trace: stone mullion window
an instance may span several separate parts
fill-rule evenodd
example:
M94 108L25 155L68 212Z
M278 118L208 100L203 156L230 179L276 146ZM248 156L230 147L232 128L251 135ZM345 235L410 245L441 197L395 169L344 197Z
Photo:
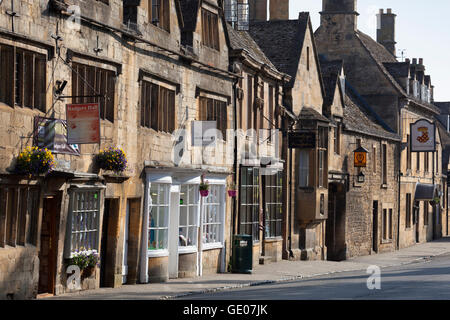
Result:
M327 150L328 128L323 127L319 127L318 132L318 155L317 159L318 163L318 187L322 187L327 188Z
M243 167L242 166L240 174L240 189L239 193L240 209L240 225L239 230L241 234L252 235L254 241L259 240L259 227L260 223L259 218L259 211L260 207L259 200L259 194L260 190L259 181L259 168Z
M45 55L22 49L10 46L0 45L0 102L3 102L11 106L16 105L22 107L27 107L33 109L37 109L44 112L46 111L46 59Z
M226 141L226 135L228 124L227 103L223 101L213 99L211 98L201 97L199 102L200 106L199 111L199 121L216 121L217 125L217 129L222 132L222 140Z
M148 9L149 22L162 29L170 33L170 0L148 0L148 5L149 11Z
M39 190L35 188L31 188L26 186L0 186L0 247L7 245L14 247L18 246L24 246L28 244L36 245L37 241L37 228L39 209Z
M73 62L72 65L72 95L78 97L72 99L73 103L99 103L100 109L100 119L107 120L114 122L114 107L115 85L116 74L112 71L92 66L85 65ZM93 96L95 95L102 95L102 97L82 97L85 96Z
M141 94L141 126L154 129L156 131L171 133L175 130L176 126L175 103L175 91L153 83L146 81L142 81Z
M219 42L218 19L218 15L211 12L205 9L202 9L202 43L206 46L216 50L220 50Z

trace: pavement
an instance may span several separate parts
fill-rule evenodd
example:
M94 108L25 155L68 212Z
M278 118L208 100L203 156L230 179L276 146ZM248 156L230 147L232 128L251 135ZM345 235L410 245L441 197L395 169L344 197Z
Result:
M381 268L391 267L427 261L434 257L450 254L450 236L431 242L422 244L392 252L353 258L342 262L322 261L284 261L255 266L252 274L233 274L229 273L206 275L202 277L179 279L172 279L165 283L126 285L119 288L103 288L62 295L43 299L48 300L165 300L179 298L206 293L210 293L225 290L285 282L344 272L366 270L370 266L375 265Z

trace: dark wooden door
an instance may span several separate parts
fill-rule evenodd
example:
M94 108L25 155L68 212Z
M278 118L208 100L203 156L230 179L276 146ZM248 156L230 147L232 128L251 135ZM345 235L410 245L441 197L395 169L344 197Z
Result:
M58 222L60 203L60 196L55 196L46 198L45 197L43 204L43 214L41 232L39 258L40 263L39 268L39 279L38 294L54 294L56 275L57 239Z
M373 241L373 250L374 252L378 252L378 242L379 244L378 233L379 228L378 221L378 214L379 210L378 205L378 201L373 201L373 233L372 237Z
M100 262L100 286L103 287L107 286L107 276L106 272L107 260L108 236L109 220L109 216L111 208L111 199L106 199L105 202L104 208L103 221L101 237L101 241Z

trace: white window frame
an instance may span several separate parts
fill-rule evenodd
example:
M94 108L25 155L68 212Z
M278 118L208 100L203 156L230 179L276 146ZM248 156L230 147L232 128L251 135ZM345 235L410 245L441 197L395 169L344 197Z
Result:
M66 240L65 257L72 258L74 253L76 249L73 245L73 225L75 203L77 194L88 193L97 193L97 200L96 198L97 205L96 209L76 210L76 213L85 215L93 212L97 212L95 220L90 222L96 224L95 228L90 228L83 231L78 230L74 233L89 233L94 234L94 245L90 247L86 247L85 245L78 244L78 249L83 247L87 250L97 250L99 253L100 241L100 220L100 216L103 214L101 190L102 188L94 187L96 188L77 188L70 191L69 202L70 200L68 221L66 235Z
M225 179L210 178L206 177L205 180L207 180L210 185L210 191L208 197L203 198L202 205L202 213L203 217L202 222L202 228L201 232L202 236L202 251L214 249L223 248L224 239L225 231L225 221L226 199L226 183ZM212 188L219 187L219 195L218 204L219 208L218 212L219 216L219 222L213 224L219 224L219 241L213 242L208 243L204 241L205 229L206 231L205 225L211 225L210 223L206 223L207 213L207 208L210 204L207 203L207 200L211 197L212 193Z
M149 185L149 205L148 226L147 231L149 234L152 229L157 231L159 233L160 230L166 230L166 243L167 247L158 249L150 250L148 246L148 240L147 245L148 256L151 257L168 255L169 238L170 214L170 190L171 184L158 182L154 182ZM165 204L161 205L159 199L159 194L158 197L158 207L167 207L167 214L166 227L150 227L150 214L154 206L152 202L151 193L152 187L156 186L154 185L158 185L158 187L162 187L166 188L164 203ZM156 218L159 220L159 210Z
M178 228L180 229L183 227L194 228L195 232L195 235L193 244L188 246L183 246L178 243L178 253L180 254L193 253L197 253L198 243L198 231L200 208L199 184L200 183L193 183L189 182L187 183L181 184L180 189L180 199L181 197L181 191L184 186L195 186L194 192L195 194L195 204L186 204L180 205L180 213L179 217L181 218L181 207L187 206L188 208L193 206L197 206L196 214L193 222L189 220L189 210L187 213L187 218L188 226L182 226L180 221L178 224ZM186 197L189 199L189 196Z

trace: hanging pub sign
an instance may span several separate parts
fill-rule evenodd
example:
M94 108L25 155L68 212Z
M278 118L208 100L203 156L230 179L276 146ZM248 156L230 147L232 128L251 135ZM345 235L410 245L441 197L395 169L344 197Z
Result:
M354 151L354 167L360 168L365 167L367 167L367 158L368 150L362 147L360 147Z
M411 144L411 152L435 152L436 150L435 124L427 120L423 119L419 120L410 126Z
M69 154L74 155L79 155L80 153L79 147L75 144L69 144L67 140L67 125L66 121L61 119L47 118L37 116L34 120L34 129L33 142L34 146L42 148L47 148L53 153Z
M100 111L98 103L91 103L89 104L69 104L66 106L67 126L68 133L67 138L69 144L93 144L100 143Z
M316 136L315 132L290 132L289 135L289 148L296 149L314 149L316 146Z

